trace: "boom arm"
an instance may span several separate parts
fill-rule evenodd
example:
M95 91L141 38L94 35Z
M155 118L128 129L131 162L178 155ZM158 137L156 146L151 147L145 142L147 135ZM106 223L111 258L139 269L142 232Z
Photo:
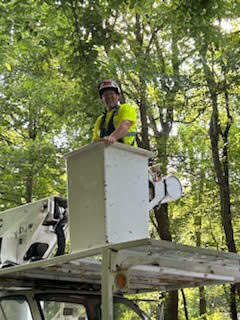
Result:
M4 267L16 264L21 264L48 257L53 252L58 242L58 253L63 254L64 252L65 240L64 238L67 231L67 203L66 199L58 197L51 197L11 209L10 209L0 213L0 240L1 238L0 263L1 267ZM59 234L62 237L59 241Z
M65 238L68 230L67 215L67 200L59 197L50 197L12 209L6 210L0 214L0 267L5 267L17 264L24 264L33 261L46 258L52 254L57 245L58 249L55 255L59 255L64 254L65 248ZM174 176L164 177L160 179L156 179L156 175L149 174L149 210L164 203L176 200L181 197L182 189L180 181Z

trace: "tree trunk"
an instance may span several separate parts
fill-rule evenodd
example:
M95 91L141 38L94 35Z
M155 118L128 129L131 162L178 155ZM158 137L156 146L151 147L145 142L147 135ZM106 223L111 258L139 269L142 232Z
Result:
M29 174L26 178L26 187L25 198L27 203L33 202L32 201L32 197L33 181L33 177Z
M199 287L199 313L201 317L202 320L206 320L206 311L207 313L206 305L205 288L203 287ZM194 220L195 220L194 222L196 230L195 232L196 236L196 245L197 247L201 247L201 233L202 217L200 216L196 216Z
M154 212L157 223L157 230L159 235L162 240L172 241L172 238L169 225L168 204L166 203L154 209ZM164 319L169 320L178 320L178 290L174 291L169 291L165 309L165 315ZM167 155L167 142L169 135L170 130L166 130L166 131L162 133L161 138L159 142L159 156L162 173L165 174L167 173L167 162L168 164ZM167 129L166 124L163 128Z
M232 320L238 320L237 310L236 297L236 287L235 285L231 285L230 294L230 306L231 316Z
M207 306L206 302L205 289L204 287L199 287L199 313L202 320L206 320ZM196 215L194 218L195 233L196 241L196 245L197 247L201 247L201 234L202 222L202 218L201 213L200 215ZM200 186L199 193L198 202L200 203L202 202L203 186L203 174L201 174Z
M231 126L232 120L227 105L226 108L228 119L226 126L224 131L222 130L219 118L218 106L217 87L214 77L213 73L208 66L205 60L206 50L203 53L203 64L204 72L207 83L212 105L212 116L211 114L209 133L211 145L212 156L214 168L216 173L219 190L221 211L221 219L225 234L226 238L226 243L229 251L236 253L236 248L234 240L234 235L231 217L230 199L229 176L228 151L228 134ZM219 142L220 137L223 139L224 145L220 151ZM222 158L220 154L222 150Z
M171 291L168 293L165 310L164 319L167 320L178 320L178 292L177 290L175 291Z
M140 109L141 125L142 130L140 146L141 147L147 150L150 150L149 135L148 130L147 111L146 99L145 94L145 90L146 86L144 82L145 81L141 81L141 92L139 106Z
M226 243L229 251L236 253L236 248L234 239L234 235L231 216L230 199L230 194L228 172L228 158L226 153L225 159L220 160L219 138L220 134L218 129L219 123L217 105L217 100L215 94L212 101L213 108L212 115L210 123L210 128L209 132L211 144L212 153L214 168L216 173L218 184L220 197L221 217L222 226L223 226L226 238ZM223 164L225 167L226 172L223 171ZM227 148L227 145L224 146ZM227 152L227 150L224 151Z
M224 128L222 129L219 117L218 103L217 86L215 81L214 74L207 64L205 59L206 53L206 48L203 48L202 53L202 59L204 72L210 95L212 107L212 112L210 122L209 134L210 138L212 155L213 163L217 179L218 186L219 188L220 204L221 222L224 230L228 251L235 253L237 252L234 237L234 232L232 223L230 197L229 174L228 145L228 138L229 132L232 122L232 118L229 111L227 87L225 85L225 107L227 118L227 122ZM236 287L231 289L230 306L232 319L237 319L237 314L235 296ZM219 140L223 139L223 146L219 147ZM239 283L237 286L238 295L240 292Z
M199 305L200 315L202 320L206 320L207 319L206 316L207 310L206 303L205 288L203 287L199 287L199 298L200 296Z
M33 186L33 163L31 162L28 163L29 168L26 175L26 183L25 198L27 203L32 202ZM32 110L31 111L31 107L29 107L29 115L28 134L28 139L31 141L35 141L37 134L37 128L36 123L37 125L37 120L36 116Z
M161 205L161 206L154 209L154 212L157 223L157 230L159 235L162 240L172 241L172 238L169 227L168 208L168 204L166 203L164 204Z

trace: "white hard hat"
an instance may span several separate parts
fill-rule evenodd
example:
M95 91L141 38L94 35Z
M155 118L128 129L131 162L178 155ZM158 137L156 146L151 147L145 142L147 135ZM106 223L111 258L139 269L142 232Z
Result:
M113 89L118 93L116 94L120 95L120 89L118 85L115 81L111 80L104 80L99 84L98 89L100 96L101 97L104 90L107 89Z

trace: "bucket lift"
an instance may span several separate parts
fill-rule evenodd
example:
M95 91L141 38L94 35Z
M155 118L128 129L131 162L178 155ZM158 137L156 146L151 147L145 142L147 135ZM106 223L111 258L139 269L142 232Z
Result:
M66 155L68 183L68 198L70 217L70 232L71 248L73 252L75 251L111 243L117 243L145 238L149 238L149 210L158 205L180 198L182 191L181 183L175 176L165 177L156 180L157 171L153 172L148 170L148 160L154 156L153 152L119 143L115 143L109 147L106 147L103 142L97 142L70 153Z
M14 291L23 287L31 290L40 284L49 288L68 288L90 285L90 289L96 286L101 289L101 307L102 319L113 319L113 293L122 294L164 290L175 290L179 288L192 287L214 284L233 283L240 283L240 273L239 269L240 257L236 254L207 249L193 247L162 240L149 239L149 210L162 203L177 199L181 196L181 185L177 177L158 177L158 171L150 176L148 172L148 159L153 157L152 152L116 143L108 148L102 142L89 145L67 155L69 228L71 254L45 259L53 252L57 241L56 228L60 223L62 231L59 238L67 233L67 203L65 199L53 197L42 200L0 213L1 261L2 267L16 263L20 265L0 270L0 288ZM33 253L28 255L29 248L34 248ZM38 243L44 244L40 251ZM34 263L27 262L42 259ZM149 184L152 185L149 193Z
M158 173L156 168L151 168L151 175L147 168L148 158L153 155L151 152L117 143L110 147L105 147L103 143L95 143L82 148L67 155L68 181L68 201L60 197L51 197L10 209L0 213L0 266L5 267L17 264L24 264L34 261L44 259L52 255L64 255L65 243L68 229L68 204L71 217L70 222L71 244L72 251L89 248L100 244L117 243L124 241L140 239L149 237L148 226L148 211L156 206L180 198L182 191L180 181L174 176L156 179Z

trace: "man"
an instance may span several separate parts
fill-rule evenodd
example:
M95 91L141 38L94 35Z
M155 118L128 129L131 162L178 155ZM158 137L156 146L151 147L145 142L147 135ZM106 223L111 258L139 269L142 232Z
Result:
M95 123L93 135L93 142L102 138L106 146L113 144L116 141L131 145L136 146L136 112L134 108L128 104L119 104L120 93L120 89L116 82L112 80L104 80L99 84L98 89L100 97L105 105L106 109L103 114L98 117Z

